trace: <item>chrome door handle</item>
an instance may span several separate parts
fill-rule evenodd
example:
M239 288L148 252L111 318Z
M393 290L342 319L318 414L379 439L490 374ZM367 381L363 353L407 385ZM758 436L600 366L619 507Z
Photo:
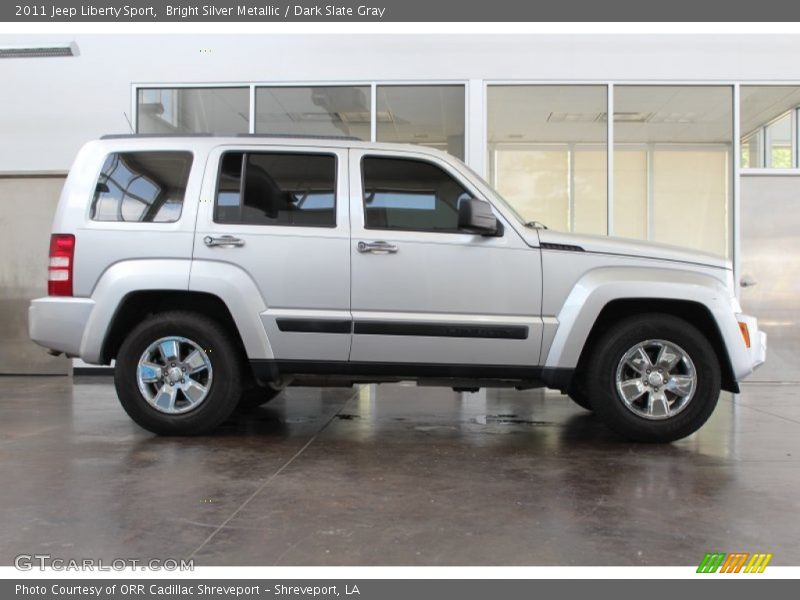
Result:
M388 243L384 241L378 241L370 242L358 241L357 248L358 252L363 253L386 254L393 254L398 252L398 248L396 245Z
M241 247L245 244L244 240L235 237L230 235L224 235L219 237L205 236L203 240L204 244L208 247L222 247L224 248Z

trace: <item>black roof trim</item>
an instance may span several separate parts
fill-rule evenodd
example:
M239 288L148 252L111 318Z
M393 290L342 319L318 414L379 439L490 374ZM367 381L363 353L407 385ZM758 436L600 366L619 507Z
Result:
M163 134L159 133L142 133L138 134L109 134L101 136L99 140L129 139L146 138L173 138L196 137L201 138L210 137L214 137L214 134L196 133L188 133L184 134L170 133Z
M304 139L332 140L355 141L364 141L359 138L354 136L339 135L324 135L302 134L276 133L248 133L246 134L236 134L235 137L252 138L261 138Z
M244 133L227 135L206 133L141 133L137 134L108 134L100 137L101 140L152 138L208 138L212 137L227 138L231 137L244 138L290 139L329 140L354 141L364 141L359 138L352 136L348 136L296 134L272 134L254 133L256 134Z

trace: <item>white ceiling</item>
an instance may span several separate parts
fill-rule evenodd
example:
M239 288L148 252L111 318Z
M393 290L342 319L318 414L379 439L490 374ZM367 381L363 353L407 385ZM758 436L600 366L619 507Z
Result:
M615 91L615 141L625 143L729 143L732 135L732 88L724 86L616 86ZM607 93L605 86L491 86L489 90L489 142L541 142L602 143L606 141ZM574 118L574 122L555 121Z
M638 112L649 115L644 123L616 123L614 132L615 142L682 143L731 143L733 131L733 89L729 86L620 86L615 88L615 113Z
M297 133L313 135L352 135L364 139L369 139L370 131L369 113L370 109L370 88L366 86L329 86L327 87L259 87L256 91L256 131L260 133Z
M461 85L447 85L443 86L378 86L377 91L378 131L378 139L382 141L410 142L415 143L445 142L452 137L463 137L465 129L465 88Z
M800 105L800 87L784 86L741 86L740 94L741 133L743 137L789 110Z
M490 86L488 95L489 109L489 142L494 143L603 143L606 139L606 88L602 86ZM730 86L619 86L615 87L615 143L730 143L732 135L732 92ZM742 86L740 110L742 137L800 104L800 87L784 86Z
M606 86L489 86L488 91L488 139L489 143L500 142L522 143L539 142L544 143L563 142L583 143L594 142L602 143L606 141L606 123L597 120L606 110ZM557 112L584 116L587 120L579 122L549 122L550 115Z
M365 134L368 140L370 129L370 88L366 86L330 86L326 87L284 87L258 88L256 99L256 122L258 131L270 131L289 130L293 132L320 133L322 129L348 133ZM446 142L451 136L464 136L465 104L464 87L460 85L442 86L377 86L378 138L382 141L425 143Z

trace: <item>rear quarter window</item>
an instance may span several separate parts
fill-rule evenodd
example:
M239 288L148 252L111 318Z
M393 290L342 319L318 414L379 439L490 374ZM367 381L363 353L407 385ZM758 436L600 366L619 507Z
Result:
M115 222L175 222L180 218L192 162L192 153L183 151L144 151L140 152L118 152L109 154L104 163L95 187L91 208L91 219L96 221Z

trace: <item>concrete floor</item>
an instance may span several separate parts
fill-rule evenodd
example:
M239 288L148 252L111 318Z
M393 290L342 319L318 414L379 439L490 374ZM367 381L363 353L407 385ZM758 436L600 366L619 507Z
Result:
M396 385L341 389L294 388L254 413L237 415L214 436L186 439L156 437L136 427L121 410L108 379L72 383L68 377L0 377L0 564L11 564L16 554L46 553L58 558L195 558L196 565L696 565L707 551L774 552L773 565L800 564L800 407L795 386L749 385L736 401L725 393L712 419L696 436L667 446L636 445L620 441L588 413L553 393L500 391L461 396L449 390Z

